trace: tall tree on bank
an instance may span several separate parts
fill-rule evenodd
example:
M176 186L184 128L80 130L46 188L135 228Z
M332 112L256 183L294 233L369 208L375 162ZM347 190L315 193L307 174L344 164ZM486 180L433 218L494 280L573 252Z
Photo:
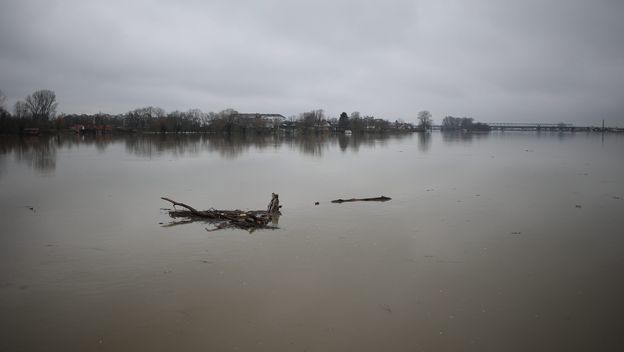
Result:
M425 110L419 112L417 117L419 121L419 128L424 130L428 130L431 128L432 124L432 115L429 111Z
M342 130L345 130L349 128L349 117L347 113L346 112L342 112L340 115L338 122L338 128Z
M56 108L58 104L56 101L56 96L54 92L50 90L38 90L33 93L27 97L25 101L27 109L34 120L47 121L54 116L56 112Z

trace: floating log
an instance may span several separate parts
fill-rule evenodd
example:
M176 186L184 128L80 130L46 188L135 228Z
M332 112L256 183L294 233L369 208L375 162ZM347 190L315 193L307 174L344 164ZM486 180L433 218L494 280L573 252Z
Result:
M368 198L360 198L342 199L338 199L330 201L333 203L342 203L347 202L368 201L376 201L383 202L391 200L393 198L387 197L383 196L378 197Z
M271 203L274 207L269 206L269 210L273 210L276 205L278 210L274 211L252 210L253 211L231 210L219 210L211 208L207 210L198 210L191 206L165 197L160 198L173 204L174 210L169 210L169 215L173 218L185 218L193 220L203 220L211 223L215 225L215 229L207 231L229 228L237 228L251 231L257 229L274 229L277 228L269 224L276 224L279 216L279 207L276 194L273 194ZM176 205L188 210L176 210Z

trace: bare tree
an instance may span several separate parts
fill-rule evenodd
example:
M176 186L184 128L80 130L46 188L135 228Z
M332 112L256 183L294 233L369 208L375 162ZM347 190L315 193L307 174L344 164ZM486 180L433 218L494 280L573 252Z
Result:
M309 111L311 112L305 112L301 114L300 115L300 119L302 126L306 129L312 129L315 127L316 119L316 115L314 111Z
M441 127L443 131L463 130L468 131L490 131L491 127L487 124L478 122L475 122L473 118L465 117L457 117L447 116L443 119Z
M14 104L14 117L19 119L23 119L29 117L30 113L30 112L27 105L24 101L19 101Z
M351 113L349 120L349 129L353 131L361 131L363 128L363 123L360 112L356 111L355 111Z
M33 93L26 98L25 103L29 112L35 120L39 120L48 121L52 117L54 117L58 103L56 101L56 96L54 92L50 90L38 90Z
M299 120L304 129L316 129L322 127L325 120L325 115L323 109L313 110L300 114Z
M125 123L125 127L129 128L144 129L149 129L157 120L165 117L166 113L164 109L158 107L148 106L149 107L138 108L133 110L126 113Z
M199 109L189 109L186 114L194 123L202 124L200 123L205 120L206 113Z
M222 118L229 119L236 115L238 115L238 111L234 109L230 108L226 108L228 109L223 110L217 114L218 116L216 117Z
M418 112L419 127L425 130L427 130L431 128L432 122L432 116L430 112L426 110L425 110Z
M0 111L6 111L6 97L2 91L1 89L0 91Z

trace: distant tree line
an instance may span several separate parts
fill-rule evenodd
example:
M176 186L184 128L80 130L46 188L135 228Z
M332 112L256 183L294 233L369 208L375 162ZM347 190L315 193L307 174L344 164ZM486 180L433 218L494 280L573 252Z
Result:
M474 122L474 118L463 117L459 117L447 116L442 120L441 130L446 131L489 131L491 130L490 126L484 123Z
M349 130L355 133L399 131L415 131L418 127L400 120L390 121L367 115L363 116L357 111L350 114L343 112L339 118L328 117L322 109L308 111L287 118L279 114L249 113L241 113L233 109L226 109L217 113L211 112L206 113L198 109L193 109L186 111L174 111L167 113L163 108L151 106L134 109L123 114L113 115L103 113L91 114L56 114L57 103L55 92L48 90L41 90L35 92L22 101L15 103L12 114L7 110L5 96L0 93L0 133L21 133L24 129L37 128L43 131L59 131L72 129L78 132L102 133L115 131L126 132L178 133L195 132L209 132L231 134L264 134L282 131L307 134L311 133L342 132Z
M432 128L433 122L431 112L424 110L417 113L418 125L398 119L393 122L355 111L350 114L343 112L337 117L328 117L322 109L304 112L287 118L279 114L253 113L241 113L233 109L226 109L219 112L204 112L198 109L167 112L159 107L149 106L134 109L123 114L112 115L104 113L90 114L57 114L58 103L54 91L44 89L33 92L24 99L15 103L11 112L6 105L6 98L0 90L0 133L19 133L29 128L37 128L43 131L52 131L73 130L83 132L105 133L114 131L127 132L177 133L198 132L207 132L231 134L264 134L285 131L303 134L333 132L371 133L419 131L426 131ZM457 118L448 115L442 122L442 128L446 130L488 130L489 126L475 122L470 118Z

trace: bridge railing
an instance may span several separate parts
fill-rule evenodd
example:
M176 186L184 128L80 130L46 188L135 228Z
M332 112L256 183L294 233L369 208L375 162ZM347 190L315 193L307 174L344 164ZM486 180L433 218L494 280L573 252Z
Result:
M539 127L550 128L570 128L575 126L573 124L565 123L485 123L492 127L531 127L535 128Z

